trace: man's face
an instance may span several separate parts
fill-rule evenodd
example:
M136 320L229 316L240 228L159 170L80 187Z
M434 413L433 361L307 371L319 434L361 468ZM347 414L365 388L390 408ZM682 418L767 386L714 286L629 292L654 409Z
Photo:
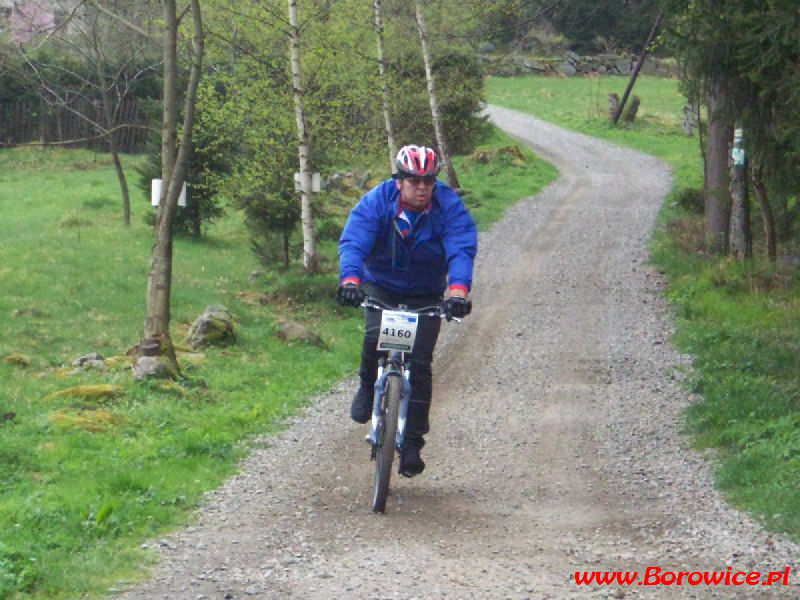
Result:
M403 199L406 204L413 210L422 210L426 208L430 202L436 180L435 177L411 177L398 180L397 185Z

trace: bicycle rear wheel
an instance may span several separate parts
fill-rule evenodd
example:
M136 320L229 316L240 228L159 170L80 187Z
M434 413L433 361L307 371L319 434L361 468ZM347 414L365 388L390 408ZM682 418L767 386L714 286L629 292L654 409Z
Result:
M381 409L383 413L383 431L379 433L379 447L377 448L373 502L373 512L384 512L390 482L392 466L396 448L396 435L399 409L402 395L402 380L399 374L387 377L386 388Z

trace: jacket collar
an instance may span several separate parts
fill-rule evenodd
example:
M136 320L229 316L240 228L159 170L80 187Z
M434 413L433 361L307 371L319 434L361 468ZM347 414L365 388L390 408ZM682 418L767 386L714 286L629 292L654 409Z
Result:
M430 211L433 200L432 197L428 204L421 210L413 210L406 204L401 195L398 195L398 216L401 216L405 211L414 212L418 214L426 214Z

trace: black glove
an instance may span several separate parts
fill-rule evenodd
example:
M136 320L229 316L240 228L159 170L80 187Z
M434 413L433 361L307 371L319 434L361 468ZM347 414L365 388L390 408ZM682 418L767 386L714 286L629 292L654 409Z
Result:
M344 306L348 306L359 307L365 298L367 296L359 285L352 283L347 283L338 287L336 297L337 301Z
M471 313L472 307L472 301L459 297L450 297L444 302L443 306L445 314L448 320L454 318L462 318Z

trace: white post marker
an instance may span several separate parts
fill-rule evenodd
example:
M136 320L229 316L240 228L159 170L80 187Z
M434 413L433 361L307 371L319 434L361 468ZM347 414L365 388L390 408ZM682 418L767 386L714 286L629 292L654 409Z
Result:
M320 172L311 172L311 187L312 185L311 193L319 193L321 190L321 176ZM294 172L295 191L302 191L301 182L301 174L298 172Z
M162 179L151 179L151 205L155 207L159 206L162 189ZM186 207L187 184L184 181L182 187L178 200L177 206Z

